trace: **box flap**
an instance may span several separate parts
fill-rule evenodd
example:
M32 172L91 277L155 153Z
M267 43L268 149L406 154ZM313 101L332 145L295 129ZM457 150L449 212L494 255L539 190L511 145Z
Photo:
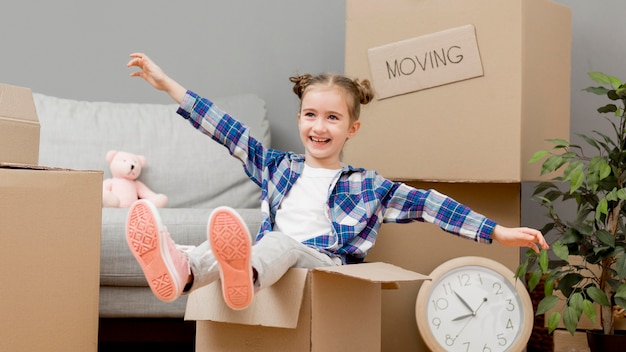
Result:
M244 310L238 311L232 310L225 304L221 291L221 285L218 281L195 291L188 298L185 316L185 320L205 320L252 325L258 325L271 327L296 328L308 273L308 269L290 269L277 283L257 293L251 305Z
M51 171L78 171L90 173L89 172L103 173L103 170L80 170L64 168L46 166L20 163L4 162L0 162L0 169L11 169L28 170Z
M38 125L39 124L31 89L22 87L0 84L0 118L13 120L19 122Z
M316 271L322 271L330 273L334 273L352 277L373 282L381 283L385 284L410 281L427 280L431 279L428 276L404 269L391 264L380 262L373 262L371 263L366 263L346 265L330 267L324 267L313 269Z

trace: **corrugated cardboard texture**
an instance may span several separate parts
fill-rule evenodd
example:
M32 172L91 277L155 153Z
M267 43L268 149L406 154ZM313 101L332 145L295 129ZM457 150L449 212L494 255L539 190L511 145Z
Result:
M194 292L188 299L186 320L197 320L196 351L307 351L326 352L351 350L360 351L381 351L381 293L383 283L391 283L426 279L426 276L385 263L368 263L310 270L292 268L278 283L258 294L252 306L241 312L226 311L220 291L202 289ZM287 304L292 305L299 313L296 326L283 328L237 323L250 321L248 317L275 316L270 318L261 318L263 322L280 320L284 310L291 311ZM295 297L302 300L295 303L293 298L285 295L294 295L299 292L303 293Z
M272 327L296 328L301 304L303 297L308 269L294 269L287 272L277 283L266 289L257 293L250 307L244 310L236 311L229 308L224 302L221 289L221 285L219 281L194 291L188 298L187 307L185 315L185 320L206 320Z
M97 351L101 215L102 173L65 170L39 170L6 168L0 167L0 282L0 310L2 318L0 322L0 351Z
M569 352L573 351L580 352L589 352L590 350L587 341L587 337L585 332L579 331L575 332L573 337L569 332L565 330L560 330L558 329L553 332L554 352Z
M519 263L520 253L518 247L504 247L498 244L488 245L477 243L448 234L435 225L427 223L413 223L409 224L383 224L375 246L367 257L367 261L382 261L427 275L439 265L449 259L462 256L482 256L498 261L514 271ZM422 282L400 283L400 290L386 290L382 292L382 351L399 352L428 351L420 336L415 318L415 306L417 294ZM408 183L415 187L426 189L433 188L452 197L460 202L506 226L520 226L520 184L468 184L446 183Z
M395 179L455 182L514 182L539 180L539 165L526 163L535 150L549 147L546 138L569 138L571 35L571 10L548 0L478 0L474 1L456 0L389 0L384 2L372 0L347 0L345 71L350 77L371 78L367 52L372 48L469 24L474 25L484 72L483 76L372 102L362 108L360 132L345 145L345 161L351 164L377 170L384 176Z
M21 163L34 165L38 165L39 147L39 138L40 128L33 99L31 89L2 84L0 84L0 162L4 162Z

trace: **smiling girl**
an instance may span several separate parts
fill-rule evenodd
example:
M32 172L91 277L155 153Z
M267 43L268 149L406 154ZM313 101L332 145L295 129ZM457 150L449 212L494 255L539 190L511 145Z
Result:
M341 75L324 74L313 76L308 74L290 78L301 104L297 119L299 134L306 153L300 154L267 148L252 137L247 127L215 106L211 101L187 90L169 77L146 55L135 52L127 66L140 68L130 75L143 78L155 88L167 92L180 106L177 112L197 129L225 146L234 157L241 161L248 176L262 189L261 204L262 224L253 241L244 222L233 209L225 207L216 208L210 215L207 228L208 241L190 250L182 251L172 240L162 223L156 208L149 201L139 200L129 210L126 231L130 249L141 266L154 294L163 301L172 301L185 294L220 279L225 302L233 309L244 309L252 302L255 292L273 284L291 267L310 268L362 262L374 244L380 227L385 222L407 223L413 221L431 222L449 233L483 243L490 243L495 240L506 246L527 246L536 251L548 247L543 235L535 229L505 227L434 190L422 190L386 179L375 172L343 164L340 159L344 144L359 132L360 105L370 103L374 96L369 81L354 80ZM146 250L146 242L153 245Z

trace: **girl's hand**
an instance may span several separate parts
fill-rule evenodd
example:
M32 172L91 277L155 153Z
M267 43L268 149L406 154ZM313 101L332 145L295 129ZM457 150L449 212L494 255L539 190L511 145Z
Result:
M151 85L158 90L166 91L174 100L180 104L186 92L186 89L166 75L161 68L146 55L142 53L133 53L129 56L133 58L127 63L127 67L138 67L141 71L135 71L130 74L131 77L141 77Z
M510 246L529 247L539 254L540 248L544 249L548 249L549 247L544 237L541 232L535 229L525 227L517 228L510 228L498 225L496 225L491 237L494 240L505 246Z

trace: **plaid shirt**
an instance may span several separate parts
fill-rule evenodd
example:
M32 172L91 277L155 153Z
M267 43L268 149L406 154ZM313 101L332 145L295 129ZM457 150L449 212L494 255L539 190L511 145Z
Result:
M325 211L332 224L331 232L308 240L302 243L334 257L340 257L344 263L361 262L374 244L382 222L406 223L416 221L434 223L447 232L480 242L491 243L491 235L496 223L448 197L433 190L419 190L399 182L393 182L372 171L345 165L331 183ZM194 127L226 147L232 155L241 161L249 178L261 188L261 199L262 223L256 238L257 242L273 228L275 215L282 201L302 172L305 160L304 155L267 148L251 136L247 127L218 108L210 101L188 90L177 112L191 123Z

